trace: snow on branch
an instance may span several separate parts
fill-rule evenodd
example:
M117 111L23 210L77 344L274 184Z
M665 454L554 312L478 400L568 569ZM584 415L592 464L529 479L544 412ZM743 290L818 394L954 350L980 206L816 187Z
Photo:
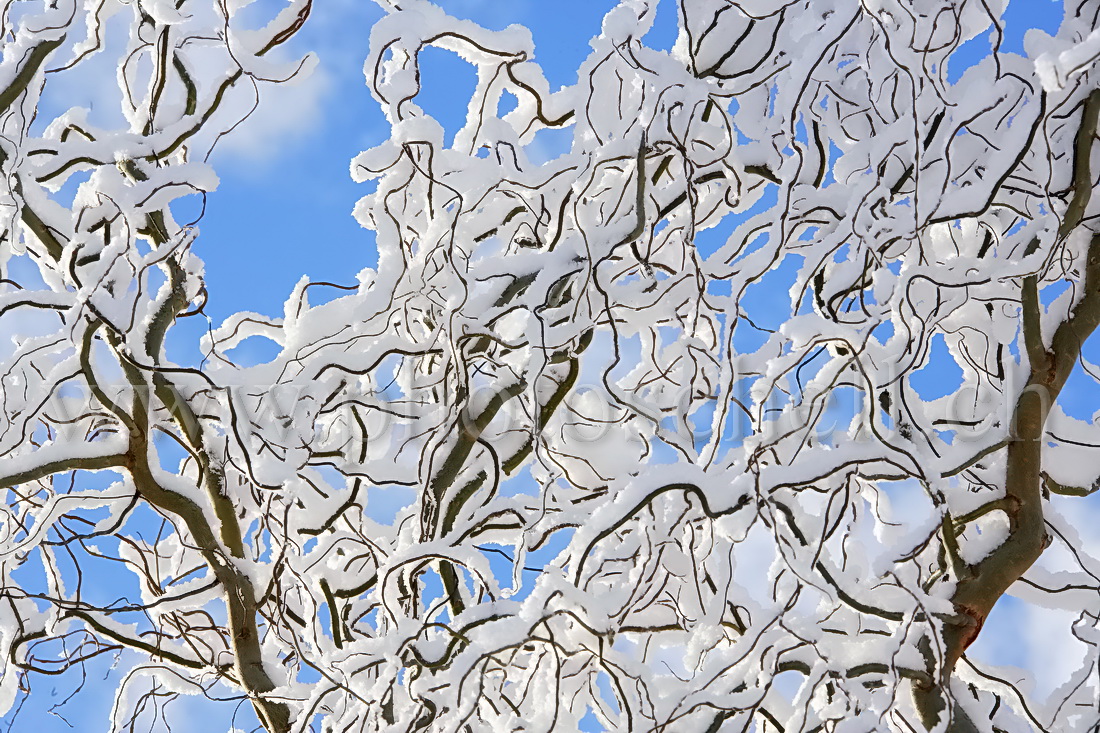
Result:
M426 0L384 2L365 51L364 80L389 124L389 138L351 160L351 179L367 185L353 216L376 240L378 264L337 282L299 281L278 315L245 311L212 323L199 224L176 221L180 199L219 195L209 153L254 107L256 90L308 73L299 35L322 6L233 0L32 2L4 5L0 91L0 332L0 658L0 709L13 716L49 675L83 675L101 654L127 659L104 730L121 731L172 713L179 696L249 702L252 723L272 733L314 730L1008 731L1089 729L1096 724L1100 566L1088 520L1098 479L1089 337L1100 322L1100 252L1093 149L1100 115L1095 8L1068 1L1058 35L1028 34L1028 57L999 49L1008 30L1001 2L683 0L673 4L679 35L669 51L653 47L656 1L612 2L573 83L553 91L528 28L489 29ZM1007 592L1046 608L1072 610L1083 663L1048 700L966 651L995 631L991 611ZM421 56L430 46L455 54L477 72L461 127L435 117ZM117 59L117 78L103 92L120 116L64 105L62 82L89 84L92 58ZM185 319L203 320L200 363L172 362ZM268 341L271 357L247 363L235 351L251 339ZM987 36L997 47L975 61L970 49Z

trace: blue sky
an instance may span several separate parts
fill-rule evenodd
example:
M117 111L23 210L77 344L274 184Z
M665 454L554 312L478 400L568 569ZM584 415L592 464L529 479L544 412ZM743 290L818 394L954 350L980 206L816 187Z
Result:
M387 126L365 84L361 70L371 26L382 10L366 0L323 0L292 48L294 52L316 51L321 63L315 76L291 88L266 90L259 112L216 151L211 159L222 183L208 198L195 250L206 263L206 279L211 296L206 311L215 327L227 316L242 309L279 317L285 298L303 275L318 281L351 284L359 270L377 263L374 239L350 216L354 204L367 190L349 179L349 159L387 137ZM599 0L458 0L441 3L448 12L496 28L519 22L531 28L538 55L552 88L575 81L575 69L588 54L588 39L599 30L601 18L612 3ZM64 712L74 728L48 712L49 707L65 696L72 686L59 679L53 689L43 684L13 730L35 729L36 733L104 730L111 693L120 673L116 670L107 682L92 686L105 694L82 697ZM432 50L423 56L426 96L421 105L440 120L451 135L460 125L474 81L473 69L447 52ZM989 621L989 627L972 651L976 656L1000 663L1028 664L1040 641L1004 645L1004 633L1028 621L1027 611L1019 601L1004 599ZM1059 22L1060 4L1045 0L1014 0L1007 11L1009 33L1001 50L1021 51L1023 30L1038 27L1054 32ZM212 706L196 700L174 710L193 712L193 720L174 719L173 731L224 731L233 706ZM201 358L196 343L208 324L192 317L179 323L172 333L170 355L178 362L196 364ZM656 27L647 39L650 45L669 48L675 35L675 2L663 0ZM261 339L251 339L234 352L245 361L266 359L272 353ZM964 54L975 61L990 52L989 39L982 35L968 44ZM197 217L201 202L196 197L175 209L180 222ZM274 0L262 0L254 5L257 18L282 4ZM108 673L109 659L88 666L93 678ZM943 376L934 369L927 373L930 390ZM240 711L240 721L253 719L247 704ZM961 63L950 71L954 79L962 72ZM0 718L0 732L8 728Z

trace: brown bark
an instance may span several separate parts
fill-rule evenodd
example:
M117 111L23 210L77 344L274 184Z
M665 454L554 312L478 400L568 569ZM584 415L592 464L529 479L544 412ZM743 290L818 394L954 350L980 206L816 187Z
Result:
M1043 513L1041 450L1047 417L1079 357L1082 345L1100 322L1100 235L1093 235L1088 248L1082 283L1083 293L1066 320L1057 327L1048 350L1041 332L1041 313L1037 275L1026 277L1022 287L1022 336L1030 364L1029 378L1015 405L1006 459L1005 497L999 502L1009 521L1009 533L1003 544L976 564L963 566L952 598L957 614L943 626L943 657L935 685L914 683L914 699L924 724L931 729L947 708L945 691L958 661L980 632L986 618L999 598L1030 568L1049 544ZM1058 234L1061 241L1081 223L1091 195L1092 179L1089 160L1100 114L1100 90L1094 90L1086 100L1074 150L1074 193ZM950 716L949 733L964 733L978 729L957 705Z

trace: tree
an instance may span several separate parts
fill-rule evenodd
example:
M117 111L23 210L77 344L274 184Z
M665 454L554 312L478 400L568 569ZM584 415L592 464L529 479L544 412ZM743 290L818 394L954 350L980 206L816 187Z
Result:
M1100 569L1079 522L1100 479L1087 387L1098 376L1082 351L1100 320L1100 233L1095 212L1099 2L1068 0L1058 36L1028 34L1028 57L1001 51L1002 5L988 2L680 0L676 44L669 52L646 46L657 3L625 0L611 6L574 85L552 92L523 27L489 30L422 0L379 0L387 15L373 28L365 79L392 126L389 140L353 160L352 176L373 187L354 214L378 238L379 266L341 284L300 282L279 319L243 312L208 331L201 364L174 364L165 351L176 321L203 317L206 292L195 223L179 224L176 201L216 186L204 156L237 123L232 101L304 68L266 58L309 21L311 1L293 0L261 30L242 27L241 2L72 0L5 4L0 91L5 207L0 321L14 344L3 353L0 485L7 490L0 545L0 707L14 713L45 675L74 674L98 655L130 653L112 715L112 730L131 730L184 694L249 702L265 731L454 730L828 730L1098 730ZM964 654L1007 592L1077 613L1072 632L1088 648L1084 664L1048 703ZM49 110L49 83L97 56L118 53L123 122L114 130L90 125L85 109ZM419 55L430 46L452 51L477 69L478 84L453 144L423 106ZM255 367L233 363L232 348L252 336L277 342L278 356ZM994 50L958 75L968 40L989 37ZM125 49L108 42L108 17L122 11L130 27ZM109 576L121 597L101 602L87 580ZM545 131L570 134L571 149L546 156Z

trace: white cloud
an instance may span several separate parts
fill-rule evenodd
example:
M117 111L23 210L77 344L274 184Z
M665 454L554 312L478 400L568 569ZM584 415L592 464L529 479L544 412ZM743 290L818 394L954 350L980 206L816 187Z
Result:
M259 85L260 105L250 117L219 142L215 152L220 166L245 164L252 172L270 170L286 152L303 143L323 122L327 107L352 94L367 94L361 68L367 54L370 29L382 12L372 3L332 0L316 8L297 35L284 46L271 54L272 60L284 68L294 69L294 61L310 54L311 62L299 76L286 83ZM238 119L248 111L255 99L249 88L234 103Z
M122 95L117 78L117 69L126 47L130 19L126 13L117 13L106 20L103 35L105 40L104 49L91 55L71 69L48 75L39 104L39 118L36 122L44 127L57 116L74 107L83 107L89 110L88 119L92 124L106 129L125 128L127 123L121 109ZM70 60L65 54L57 54L49 66L58 66Z
M251 115L217 143L215 155L231 158L226 163L243 162L254 168L257 164L266 168L276 163L286 150L302 142L321 124L325 103L334 86L332 76L321 64L314 64L312 70L307 68L297 77L289 82L277 84L258 83L259 104ZM239 119L245 115L256 100L247 82L239 82L243 92L235 96L233 108Z

